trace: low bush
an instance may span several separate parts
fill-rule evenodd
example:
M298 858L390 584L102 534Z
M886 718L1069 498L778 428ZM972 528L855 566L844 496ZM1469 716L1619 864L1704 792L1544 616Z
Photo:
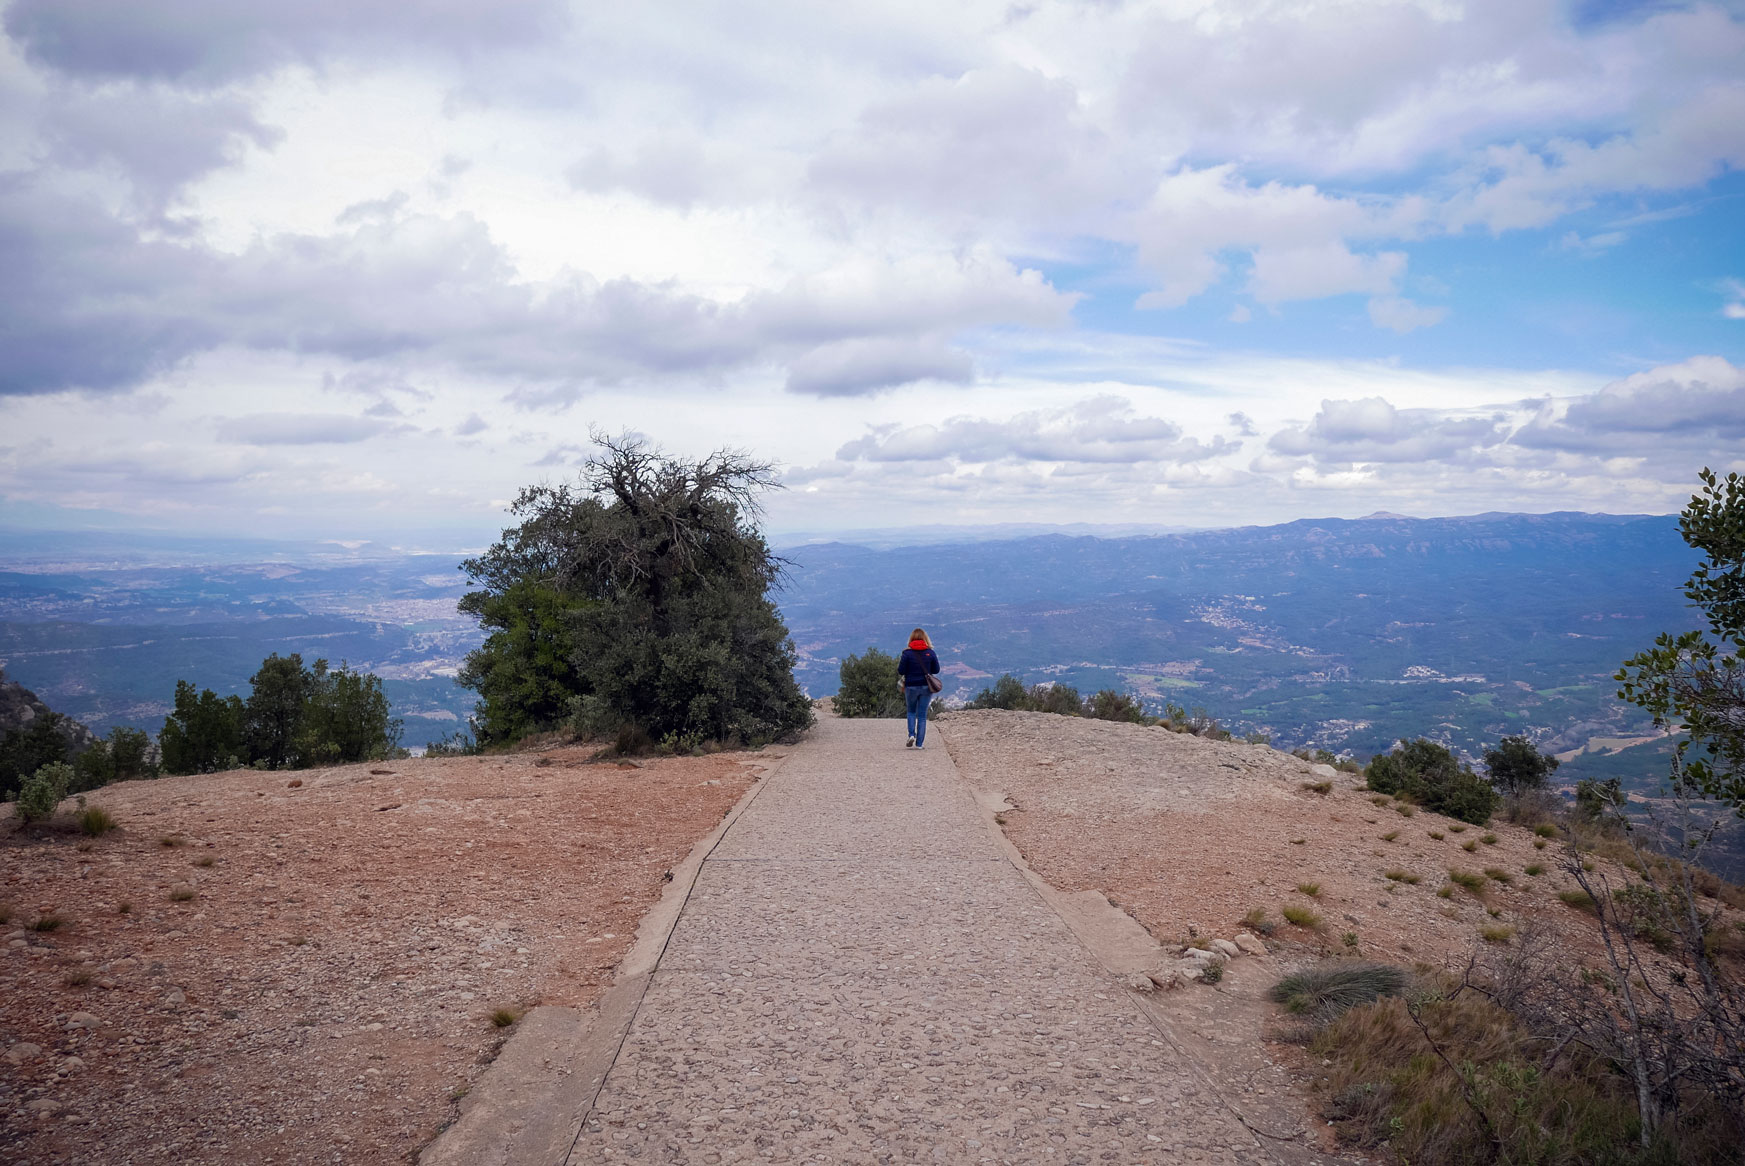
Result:
M1554 837L1557 832L1556 826L1548 823L1542 823L1534 827L1533 833L1540 838L1547 839Z
M1485 942L1494 944L1504 943L1512 939L1515 933L1515 927L1507 925L1483 926L1480 933Z
M1391 881L1404 883L1408 885L1418 885L1421 881L1420 877L1408 871L1396 868L1384 872L1384 877Z
M1287 905L1281 909L1281 913L1285 920L1293 925L1307 929L1319 929L1323 922L1320 916L1309 908L1292 905Z
M1380 836L1381 840L1387 842L1393 842L1398 838L1400 833L1398 830L1393 830Z
M1386 964L1340 961L1317 965L1286 975L1269 990L1269 997L1293 1013L1314 1018L1324 1023L1333 1020L1349 1009L1404 992L1410 979L1402 969Z
M1524 873L1530 876L1537 877L1543 874L1546 869L1543 864L1538 863L1534 863L1524 867Z
M1626 1082L1600 1059L1574 1046L1546 1067L1542 1048L1508 1012L1476 993L1425 982L1349 1008L1321 1029L1310 1042L1310 1051L1328 1062L1322 1111L1344 1143L1387 1152L1388 1158L1424 1166L1466 1166L1473 1163L1636 1163L1720 1160L1668 1154L1659 1158L1634 1152L1637 1129L1633 1099Z
M1322 888L1320 884L1313 882L1303 882L1296 885L1296 891L1310 897L1318 897L1321 893Z
M1301 789L1320 795L1326 796L1331 790L1332 786L1332 781L1325 780L1318 782L1304 782L1299 785Z
M1480 840L1483 844L1495 846L1498 842L1498 837L1493 833L1485 833Z
M1475 840L1467 840L1461 844L1461 849L1468 853L1474 853L1478 848L1478 842Z
M73 767L64 763L54 763L40 767L22 783L17 800L17 812L21 820L27 823L43 821L51 817L67 794L76 776Z
M1484 868L1484 874L1490 879L1499 883L1508 884L1512 881L1511 876L1508 872L1499 868L1492 867L1488 868Z
M1495 810L1498 796L1494 788L1458 762L1453 753L1445 747L1425 739L1401 743L1395 751L1375 757L1365 771L1368 786L1377 792L1415 801L1430 810L1474 824L1483 824Z

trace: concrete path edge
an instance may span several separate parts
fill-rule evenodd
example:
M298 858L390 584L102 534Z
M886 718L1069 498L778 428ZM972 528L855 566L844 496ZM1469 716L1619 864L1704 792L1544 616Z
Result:
M613 983L596 1004L587 1008L537 1006L524 1015L483 1076L460 1101L458 1118L417 1154L418 1166L561 1166L569 1154L639 1008L651 978L707 857L785 763L787 754L773 760L710 833L693 846L657 902L639 922L635 941L619 967Z

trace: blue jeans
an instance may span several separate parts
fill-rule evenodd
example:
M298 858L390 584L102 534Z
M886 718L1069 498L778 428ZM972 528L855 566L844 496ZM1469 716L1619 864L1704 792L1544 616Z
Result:
M907 726L909 735L914 738L918 746L924 743L927 720L927 713L932 694L928 686L923 684L915 686L905 686L904 692L907 712Z

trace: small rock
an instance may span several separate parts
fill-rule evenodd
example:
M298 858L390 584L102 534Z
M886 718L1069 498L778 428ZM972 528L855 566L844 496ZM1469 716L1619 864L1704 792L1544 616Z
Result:
M1210 950L1193 947L1186 947L1183 952L1184 957L1193 960L1203 962L1211 961L1219 958L1219 953Z
M14 1066L36 1059L42 1056L44 1052L43 1048L35 1043L27 1042L17 1042L11 1046L5 1054L5 1059Z
M1240 954L1241 950L1237 944L1229 940L1221 938L1214 938L1211 942L1213 948L1230 958L1235 958Z
M1268 950L1262 941L1250 933L1243 932L1236 935L1233 942L1241 950L1251 955L1262 956L1267 954Z
M1189 974L1178 968L1168 968L1154 971L1147 974L1149 978L1158 989L1171 990L1185 986L1189 979Z
M25 1108L41 1115L50 1115L63 1108L62 1103L50 1098L38 1098L26 1103Z
M1122 984L1130 990L1141 992L1153 992L1157 986L1149 975L1136 973L1123 977Z
M179 988L172 988L164 995L164 1004L174 1006L186 1004L186 996L183 990Z
M83 1059L75 1055L71 1055L63 1059L60 1066L62 1070L70 1071L85 1067L85 1063Z
M1323 764L1311 765L1311 773L1317 777L1326 778L1335 778L1338 774L1338 770L1331 765Z
M88 1012L79 1011L70 1015L64 1025L69 1029L77 1029L94 1030L100 1027L103 1022L96 1016Z

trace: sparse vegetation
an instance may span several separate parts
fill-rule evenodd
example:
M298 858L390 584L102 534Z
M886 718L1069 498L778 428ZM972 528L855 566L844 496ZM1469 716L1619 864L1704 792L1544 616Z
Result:
M187 902L193 900L196 896L196 892L190 887L177 887L170 890L168 897L171 902Z
M1258 907L1252 907L1241 920L1243 926L1262 935L1270 936L1277 929L1277 924L1268 917L1264 908Z
M1469 828L1465 825L1461 824L1451 824L1448 828L1449 832L1456 834L1464 833Z
M1311 909L1294 905L1287 905L1281 909L1281 913L1287 922L1302 928L1314 930L1320 929L1323 924L1321 917Z
M1415 813L1415 807L1409 803L1405 802L1397 802L1393 807L1398 814L1405 817L1412 817Z
M1487 881L1483 875L1457 869L1449 871L1449 881L1475 894L1480 894L1485 888Z
M1558 892L1557 896L1563 903L1589 913L1597 913L1596 902L1593 896L1585 890L1577 889L1566 889Z
M123 900L117 903L117 913L125 915L132 913L132 906L131 901Z
M1454 884L1445 884L1436 891L1438 898L1451 899L1455 891Z
M1311 882L1304 882L1297 884L1296 889L1298 892L1310 897L1317 897L1321 894L1322 888L1319 883Z
M178 835L164 835L159 838L159 843L162 848L178 848L186 844L185 839Z
M65 923L64 917L54 913L43 913L30 926L30 930L42 933L51 933L61 928Z
M1400 833L1397 829L1386 833L1380 836L1381 840L1387 842L1393 842L1398 838Z
M215 857L211 855L204 855L194 861L192 865L202 868L209 868L215 865Z
M1541 876L1546 869L1544 865L1539 863L1528 864L1524 869L1524 873L1530 876L1535 877Z
M1138 697L1112 689L1103 689L1084 699L1074 686L1047 682L1026 686L1015 676L1004 674L968 703L967 707L1040 712L1138 724L1161 724L1165 721L1146 715ZM1185 721L1180 731L1191 731Z
M114 829L117 824L113 816L100 806L88 806L81 809L76 816L81 831L88 836L96 837L104 835Z
M75 969L65 974L62 981L63 985L70 988L80 988L89 986L94 978L91 972L85 969Z
M1343 946L1348 949L1354 951L1358 949L1359 945L1359 937L1355 931L1347 931L1342 934L1341 939Z
M1533 833L1541 839L1548 839L1556 836L1557 830L1556 826L1548 823L1542 823L1534 827Z
M1514 937L1516 930L1513 926L1507 925L1482 926L1479 933L1485 942L1493 944L1506 943Z
M491 1013L489 1018L493 1026L499 1028L506 1028L512 1026L519 1018L519 1014L510 1008L498 1008Z
M1465 840L1461 845L1461 849L1468 853L1472 853L1476 852L1478 848L1478 844L1476 840Z
M1409 885L1418 885L1421 881L1421 877L1403 869L1394 868L1384 872L1384 877L1390 881L1402 883Z
M1446 836L1444 832L1436 830L1428 831L1428 836L1433 840L1439 841L1444 840Z
M1511 876L1507 871L1494 867L1488 867L1483 869L1486 877L1496 882L1503 884L1508 884L1512 881Z
M1210 984L1216 984L1222 980L1226 963L1221 960L1213 960L1207 962L1200 971L1200 977L1203 982Z
M1480 840L1483 844L1495 846L1498 842L1498 837L1493 833L1485 833Z
M1332 783L1329 779L1317 782L1304 782L1299 785L1301 789L1323 796L1329 794L1332 788Z
M1544 838L1539 838L1534 841L1533 845L1536 850L1544 850L1548 844Z

